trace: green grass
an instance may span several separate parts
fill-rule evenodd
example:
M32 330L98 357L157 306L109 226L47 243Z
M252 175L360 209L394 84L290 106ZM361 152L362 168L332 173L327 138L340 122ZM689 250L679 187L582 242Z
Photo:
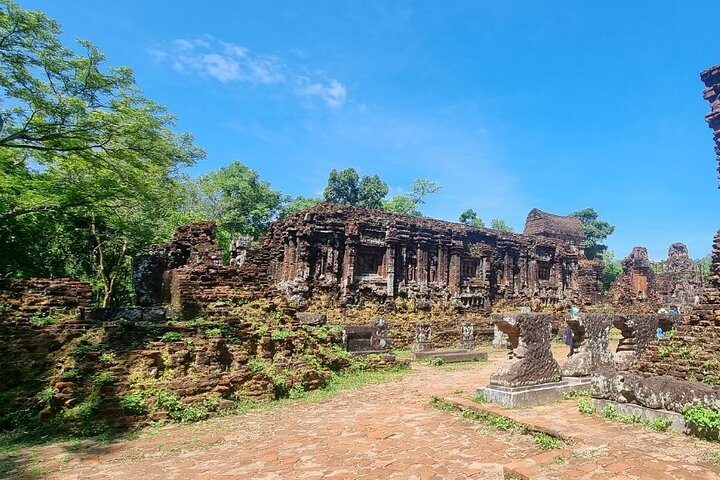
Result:
M560 449L565 447L565 443L561 440L553 436L543 432L534 432L533 434L534 442L540 449L545 450Z

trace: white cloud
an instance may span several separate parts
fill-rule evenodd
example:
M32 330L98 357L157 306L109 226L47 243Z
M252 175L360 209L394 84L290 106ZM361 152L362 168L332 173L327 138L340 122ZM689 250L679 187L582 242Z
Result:
M345 86L335 79L331 79L325 84L317 82L313 83L308 78L303 78L299 84L298 93L303 96L310 97L319 97L329 106L335 108L342 106L345 103L347 94Z
M254 54L247 47L219 40L209 36L199 38L174 40L170 45L163 48L153 48L148 51L157 62L169 64L174 70L187 74L193 73L202 77L214 79L222 83L243 82L262 85L275 85L285 87L289 92L302 97L319 99L329 107L338 108L345 104L347 97L347 88L335 78L329 78L320 73L302 74L303 68L294 68L275 56Z

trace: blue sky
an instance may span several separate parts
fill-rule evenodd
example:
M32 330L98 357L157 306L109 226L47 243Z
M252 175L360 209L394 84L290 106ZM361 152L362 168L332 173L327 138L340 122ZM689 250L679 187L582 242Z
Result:
M258 1L152 1L26 0L21 6L41 10L62 23L65 37L89 39L107 54L110 64L131 66L143 91L179 117L178 129L192 132L209 155L191 171L198 174L238 160L257 170L273 187L289 195L320 196L331 168L355 167L361 174L378 174L391 185L391 193L402 193L417 176L437 180L445 187L421 209L428 216L452 220L469 207L487 222L497 216L521 231L528 211L534 207L561 214L591 206L618 228L607 244L622 258L636 245L646 245L653 259L665 258L670 242L687 242L693 258L707 254L720 221L712 134L702 119L708 110L698 72L720 61L715 0L596 1L560 0L393 1L379 0L306 2Z

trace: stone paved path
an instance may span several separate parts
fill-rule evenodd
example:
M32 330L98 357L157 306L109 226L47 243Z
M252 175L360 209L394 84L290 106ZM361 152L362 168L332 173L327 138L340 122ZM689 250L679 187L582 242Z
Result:
M574 400L505 412L523 421L545 424L577 440L565 450L540 451L530 435L498 432L456 414L429 408L430 395L469 398L475 387L486 383L502 357L494 352L491 364L474 364L451 370L417 364L405 379L346 392L322 403L293 402L279 409L255 411L245 415L217 418L199 424L170 426L136 439L69 452L67 444L44 447L35 454L48 479L388 479L502 479L505 465L520 478L597 479L616 478L639 479L720 479L720 466L703 458L704 451L720 451L720 446L677 434L656 433L644 428L578 414Z

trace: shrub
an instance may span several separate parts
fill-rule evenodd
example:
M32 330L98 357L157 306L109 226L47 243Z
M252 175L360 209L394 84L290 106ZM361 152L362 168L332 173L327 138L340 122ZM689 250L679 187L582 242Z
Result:
M669 418L660 417L652 421L648 424L653 431L663 432L667 431L672 424L672 422Z
M606 418L610 419L614 419L618 417L616 406L613 404L607 403L603 408L601 414Z
M594 412L594 408L592 403L589 399L585 398L582 398L578 400L577 407L579 412L585 414L591 414Z
M147 412L147 408L146 406L145 399L142 394L137 392L134 392L127 395L123 396L120 400L121 407L125 410L131 413L136 414L143 414Z
M78 370L74 369L70 369L63 371L60 376L60 379L65 380L75 380L79 378L80 376Z
M432 358L429 362L430 365L435 366L441 366L445 363L443 359L441 358Z
M97 386L101 386L108 385L113 383L118 379L115 375L109 372L101 372L93 377L93 382L92 380L93 385Z
M167 332L162 335L161 340L165 342L171 342L182 341L184 337L183 337L182 333L174 331L169 331L171 332Z
M212 336L220 336L223 334L223 330L218 327L214 327L216 328L211 328L207 329L204 331L205 335Z
M296 399L304 397L305 391L304 387L300 384L296 384L288 391L288 395L290 399Z
M683 413L684 419L701 430L715 430L720 428L720 412L701 404L691 404L685 406Z
M53 398L54 396L54 392L52 388L53 387L47 387L39 393L37 398L40 403L46 404L50 402Z

